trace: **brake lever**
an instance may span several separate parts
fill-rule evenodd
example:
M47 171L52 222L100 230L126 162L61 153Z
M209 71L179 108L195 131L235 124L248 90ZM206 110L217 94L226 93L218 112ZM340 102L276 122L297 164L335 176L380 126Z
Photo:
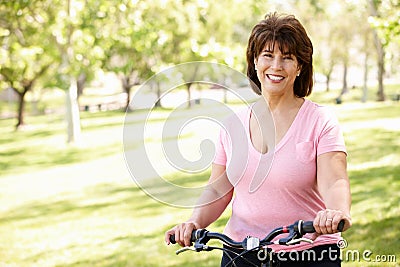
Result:
M312 244L313 244L314 241L310 239L302 237L303 238L298 238L292 239L288 241L282 241L282 239L277 240L271 243L278 245L291 245L298 244L302 242L306 242Z
M189 250L197 252L196 251L196 250L195 248L190 246L185 246L187 247L184 247L180 249L175 252L176 254L177 255L181 253Z
M313 244L313 240L306 238L302 237L302 238L293 239L287 242L287 245L292 245L297 244L302 242L306 242L312 244Z
M176 254L177 255L181 253L189 250L192 251L196 252L205 251L210 251L214 249L214 247L211 247L207 245L199 244L195 244L195 246L190 246L184 247L180 249L175 252Z

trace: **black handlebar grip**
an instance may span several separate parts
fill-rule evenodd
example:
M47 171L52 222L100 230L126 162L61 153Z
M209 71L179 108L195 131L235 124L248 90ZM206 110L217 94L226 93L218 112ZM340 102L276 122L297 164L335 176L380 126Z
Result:
M301 233L314 233L315 231L315 229L313 225L313 221L305 221L302 226L302 227Z
M345 221L343 218L339 223L337 229L339 232L342 232L344 228L345 222Z
M175 237L175 235L170 235L169 238L170 243L172 244L176 244Z
M315 229L313 225L313 221L305 221L304 223L303 221L302 229L301 233L314 233L315 231ZM337 229L340 232L342 232L344 228L345 222L345 221L343 218L339 223Z
M198 230L193 230L191 236L191 242L195 242L197 238L196 235L196 231ZM176 244L175 235L173 234L174 235L170 235L169 239L170 243L175 244Z

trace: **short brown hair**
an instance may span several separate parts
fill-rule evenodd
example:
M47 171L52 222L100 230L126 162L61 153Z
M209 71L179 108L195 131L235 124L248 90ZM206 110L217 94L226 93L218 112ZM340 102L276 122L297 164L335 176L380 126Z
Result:
M301 23L292 15L279 15L276 13L270 13L254 27L249 38L246 55L247 57L247 75L250 79L252 83L252 88L257 94L261 95L261 85L256 73L254 61L260 54L267 44L273 49L274 43L277 43L282 53L288 53L292 54L296 57L301 69L300 76L296 78L294 85L294 94L299 97L304 97L311 94L313 86L313 69L312 60L313 48L312 43Z

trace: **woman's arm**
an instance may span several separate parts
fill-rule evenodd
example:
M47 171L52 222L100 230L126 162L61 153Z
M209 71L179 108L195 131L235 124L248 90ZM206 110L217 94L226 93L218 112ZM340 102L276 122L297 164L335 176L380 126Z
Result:
M209 181L207 186L199 199L197 208L195 207L191 216L188 221L177 225L165 233L165 242L169 245L169 237L174 234L176 242L182 246L189 246L191 242L190 241L191 234L193 230L207 227L213 222L218 219L232 199L233 193L233 188L226 175L225 166L216 164L213 164Z
M319 212L314 220L314 226L318 234L329 234L337 232L337 228L340 221L344 218L345 222L344 231L351 227L351 218L350 213L351 201L351 197L349 179L347 173L347 165L346 154L343 152L328 152L317 157L317 182L319 191L325 203L326 209Z

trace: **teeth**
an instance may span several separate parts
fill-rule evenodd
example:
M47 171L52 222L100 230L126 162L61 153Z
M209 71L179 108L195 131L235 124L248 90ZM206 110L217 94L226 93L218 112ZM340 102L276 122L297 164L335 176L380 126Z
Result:
M281 76L267 75L269 79L276 81L282 80L285 78Z

